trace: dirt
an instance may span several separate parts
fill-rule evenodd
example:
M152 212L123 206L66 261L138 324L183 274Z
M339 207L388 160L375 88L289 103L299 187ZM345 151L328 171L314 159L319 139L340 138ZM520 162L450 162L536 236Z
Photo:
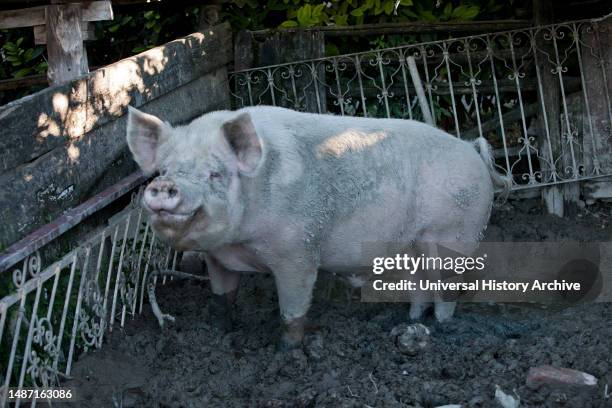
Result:
M426 348L415 355L402 354L390 333L393 328L407 321L407 304L369 304L353 299L336 285L329 294L330 279L322 279L316 290L304 347L287 353L275 352L280 326L273 280L269 275L246 276L241 286L233 332L225 333L211 325L208 303L210 292L207 283L177 282L159 288L156 294L162 310L175 316L177 322L162 332L148 307L142 315L108 336L101 350L84 355L75 364L73 374L76 379L65 385L76 388L83 407L435 407L447 404L460 404L464 407L502 407L494 398L496 385L513 397L520 397L521 407L612 407L612 396L605 398L605 385L610 384L608 393L612 394L612 303L584 304L567 308L532 304L460 304L452 321L440 325L429 315L423 322L431 332ZM553 241L558 240L609 241L612 236L612 204L591 206L566 219L544 215L538 202L528 200L508 204L493 213L486 240ZM526 385L527 370L537 365L550 365L584 371L598 378L598 386L587 389L547 387L533 390Z

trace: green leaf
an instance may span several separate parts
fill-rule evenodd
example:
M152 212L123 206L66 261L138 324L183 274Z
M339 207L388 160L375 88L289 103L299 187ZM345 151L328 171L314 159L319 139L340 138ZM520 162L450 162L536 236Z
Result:
M115 24L113 25L109 27L108 26L108 31L112 33L116 32L120 28L120 24Z
M363 16L364 12L363 6L354 10L350 13L352 16L359 17Z
M35 59L41 55L44 51L44 47L36 47L32 55L31 59Z
M403 9L401 12L402 15L418 20L419 18L419 17L416 13L411 10L407 9Z
M36 72L37 73L41 74L46 72L48 68L48 65L46 61L43 61L38 64L34 68Z
M19 70L13 74L14 78L21 78L27 75L32 72L32 68L27 67Z
M334 16L334 20L335 24L340 26L344 26L348 24L348 15L344 14L342 15L338 15Z
M453 8L451 2L449 2L445 7L443 10L443 17L444 19L448 19L451 17Z
M331 43L326 43L325 46L325 55L329 57L329 56L333 56L341 54L339 49L335 44Z
M427 11L423 11L419 14L419 18L425 21L429 22L433 22L437 21L437 20L436 16L431 12L433 11L425 10Z
M30 61L32 58L32 54L33 56L34 49L30 48L31 49L26 50L24 54L24 57L25 61Z
M383 12L383 8L381 4L380 0L375 0L374 15L379 15Z
M284 28L298 27L298 23L296 21L292 20L287 20L280 24L279 27Z
M312 13L312 9L310 4L307 4L298 9L297 14L297 21L300 26L308 26L310 23Z
M477 6L461 5L453 10L451 18L455 20L468 21L473 20L479 13L481 9Z
M384 4L383 6L385 14L390 15L391 15L395 8L395 1L393 0L387 0Z

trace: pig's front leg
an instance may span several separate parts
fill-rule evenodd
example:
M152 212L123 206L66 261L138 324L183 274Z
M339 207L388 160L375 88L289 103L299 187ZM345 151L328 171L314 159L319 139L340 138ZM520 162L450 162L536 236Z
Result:
M274 275L277 288L280 312L282 321L281 337L279 345L279 351L285 351L296 348L301 346L304 335L304 327L306 320L306 316L311 302L313 289L316 281L317 273L317 268L315 263L301 258L296 258L297 260L282 262L274 267L272 271Z
M205 254L204 258L206 263L209 277L213 294L210 305L211 316L213 317L212 324L227 332L232 330L233 311L238 289L240 273L229 270L219 263L219 261L209 254Z

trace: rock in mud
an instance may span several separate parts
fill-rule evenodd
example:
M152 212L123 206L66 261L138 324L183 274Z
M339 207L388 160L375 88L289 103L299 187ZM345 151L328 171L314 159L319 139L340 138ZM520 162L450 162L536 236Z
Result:
M520 404L520 400L506 393L496 384L495 399L501 408L518 408Z
M540 366L530 368L526 382L528 386L535 389L542 386L555 387L577 387L583 389L596 389L597 383L597 379L593 375L576 370L565 368L559 368L551 366Z
M420 323L414 324L407 324L403 323L393 328L390 335L394 338L394 341L400 352L407 355L414 356L428 348L430 337L430 331L427 327Z

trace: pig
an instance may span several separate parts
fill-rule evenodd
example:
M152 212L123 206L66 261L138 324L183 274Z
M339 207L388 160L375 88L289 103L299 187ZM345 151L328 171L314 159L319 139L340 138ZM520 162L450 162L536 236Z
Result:
M276 286L282 325L279 347L284 350L300 346L304 333L304 324L319 270L350 276L362 264L361 247L368 242L416 242L420 253L435 257L435 242L457 243L456 250L466 254L476 249L489 219L495 193L507 194L511 180L495 170L489 144L482 137L469 143L426 124L411 120L364 118L305 113L278 107L259 106L207 113L186 125L173 127L154 116L129 108L127 128L127 143L135 161L146 175L158 174L143 191L143 206L157 235L177 250L201 252L206 262L212 290L218 304L231 305L235 299L241 272L261 272L273 274ZM451 318L456 304L441 301L434 304L435 316L440 322ZM422 300L411 303L409 318L418 319L429 303Z

